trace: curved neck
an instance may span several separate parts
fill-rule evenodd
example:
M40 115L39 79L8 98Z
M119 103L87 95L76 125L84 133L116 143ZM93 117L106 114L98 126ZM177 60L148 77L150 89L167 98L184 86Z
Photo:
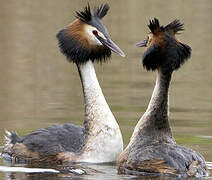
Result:
M137 124L132 137L132 140L138 137L140 141L145 142L155 141L166 142L174 142L174 141L168 119L169 111L168 101L169 101L168 93L172 72L165 73L161 71L163 70L158 69L155 87L150 101L148 107L146 111Z
M77 65L81 80L83 89L85 108L85 114L84 125L87 133L89 134L93 134L93 135L97 133L106 125L113 128L113 124L116 124L116 121L105 99L98 81L92 61L89 61L84 64L80 65Z

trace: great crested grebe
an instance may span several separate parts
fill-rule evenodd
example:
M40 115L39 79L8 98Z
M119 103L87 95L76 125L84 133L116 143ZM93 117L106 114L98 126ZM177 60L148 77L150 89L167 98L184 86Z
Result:
M188 148L176 144L170 128L169 121L168 91L173 71L178 69L190 56L191 52L191 48L187 45L180 42L175 36L179 31L183 31L183 23L182 25L178 19L165 26L160 26L158 19L154 18L148 26L151 32L146 40L136 44L139 47L146 47L142 60L144 68L148 70L157 71L156 83L150 102L146 111L137 124L129 143L125 150L123 151L118 159L118 169L119 173L130 174L155 174L159 175L162 174L175 175L183 177L192 176L202 176L207 175L207 167L203 157L198 153Z
M76 20L65 28L60 31L57 35L61 52L66 56L68 60L76 64L78 69L83 89L85 107L84 122L84 126L82 127L71 124L55 125L45 128L37 130L21 138L18 137L16 133L7 132L6 140L7 140L2 153L2 157L6 160L17 161L60 163L77 162L82 162L99 163L116 161L117 158L123 149L123 142L121 133L118 125L104 97L96 76L93 62L103 62L110 58L111 54L111 50L122 56L125 56L119 47L113 43L104 25L102 24L101 19L106 15L109 8L107 4L96 7L92 14L89 4L85 7L84 11L76 12Z

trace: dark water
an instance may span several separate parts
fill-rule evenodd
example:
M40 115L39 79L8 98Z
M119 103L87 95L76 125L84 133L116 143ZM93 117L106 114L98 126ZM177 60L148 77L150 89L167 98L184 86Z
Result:
M110 63L101 65L97 64L96 69L97 75L106 98L121 127L125 144L128 143L134 127L146 108L150 99L154 84L155 73L144 71L141 65L141 57L144 49L135 48L134 43L144 39L148 32L147 25L149 18L158 17L163 25L177 18L185 23L185 32L178 38L192 47L192 57L179 71L174 74L170 90L171 124L177 142L200 152L208 162L212 162L212 61L211 57L212 43L212 0L191 0L183 1L151 0L147 1L135 0L108 1L111 7L110 11L103 21L107 28L112 38L123 50L128 56L124 59L114 54ZM63 55L59 52L55 35L62 28L74 20L74 11L79 10L86 5L88 1L78 0L69 0L57 1L47 0L43 1L39 0L34 1L20 0L0 0L0 84L0 146L3 145L4 129L17 132L22 135L36 129L58 123L64 123L69 122L82 125L83 119L83 98L81 90L81 86L75 65L68 63ZM111 165L88 165L99 172L91 171L90 175L76 176L83 179L132 179L137 177L116 175L116 167ZM0 179L65 179L76 178L72 175L33 173L8 173L0 172ZM96 1L89 1L92 7L106 1Z

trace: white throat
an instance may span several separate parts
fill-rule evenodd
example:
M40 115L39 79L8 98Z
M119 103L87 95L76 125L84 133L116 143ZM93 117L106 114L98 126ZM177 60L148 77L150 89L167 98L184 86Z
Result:
M123 142L121 133L118 125L105 99L98 81L96 75L94 67L92 62L88 61L87 63L79 66L79 69L83 86L85 105L85 119L84 124L88 134L87 141L83 152L81 161L92 162L108 162L115 161L123 149Z

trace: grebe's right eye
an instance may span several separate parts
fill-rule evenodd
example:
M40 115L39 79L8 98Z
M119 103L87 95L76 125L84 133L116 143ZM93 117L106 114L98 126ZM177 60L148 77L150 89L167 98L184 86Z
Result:
M94 35L98 35L98 32L95 30L94 30L92 32Z

